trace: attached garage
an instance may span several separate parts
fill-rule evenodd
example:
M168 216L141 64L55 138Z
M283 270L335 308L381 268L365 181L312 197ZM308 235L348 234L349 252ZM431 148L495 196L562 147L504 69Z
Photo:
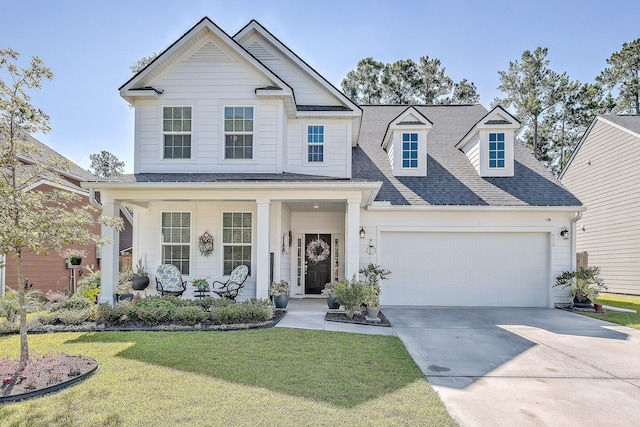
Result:
M389 305L528 307L550 307L550 246L548 233L492 232L393 232L380 233L380 263L392 272L388 279L382 281L381 304Z

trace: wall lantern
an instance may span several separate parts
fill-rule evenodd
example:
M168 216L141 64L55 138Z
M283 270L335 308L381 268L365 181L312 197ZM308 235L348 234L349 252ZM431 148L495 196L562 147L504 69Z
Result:
M361 229L359 232L360 239L364 239L366 234L364 229L362 226Z
M569 232L567 228L565 226L560 233L560 236L563 238L567 239L569 236Z

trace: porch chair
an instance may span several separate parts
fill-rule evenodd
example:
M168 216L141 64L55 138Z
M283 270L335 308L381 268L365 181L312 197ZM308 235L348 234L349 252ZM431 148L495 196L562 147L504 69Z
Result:
M243 287L248 275L249 268L245 265L240 265L232 271L229 278L226 282L216 281L213 282L212 291L220 296L234 301ZM222 286L216 289L214 285L217 283L221 284Z
M169 295L180 297L186 289L186 281L182 280L181 274L179 270L176 266L169 264L162 264L157 268L155 277L156 283L156 289L162 296Z

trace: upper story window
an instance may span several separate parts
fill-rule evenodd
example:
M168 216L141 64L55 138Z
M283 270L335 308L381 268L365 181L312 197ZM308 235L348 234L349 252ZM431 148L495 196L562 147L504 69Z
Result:
M191 155L192 107L163 107L163 135L164 139L163 146L163 155L165 159L190 159Z
M311 125L307 127L308 162L324 162L324 125Z
M489 133L489 168L505 168L505 133Z
M402 133L402 168L418 168L418 133Z
M254 124L253 107L225 107L224 112L225 154L225 159L253 159L253 136Z

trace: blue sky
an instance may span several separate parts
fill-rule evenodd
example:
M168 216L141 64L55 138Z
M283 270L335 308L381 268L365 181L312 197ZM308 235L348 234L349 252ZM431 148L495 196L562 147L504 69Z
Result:
M476 84L484 106L488 107L494 97L500 96L498 71L507 69L510 61L518 60L524 50L540 46L549 48L550 67L558 72L566 71L572 79L591 82L606 66L606 59L626 42L639 38L640 2L633 0L586 1L570 0L504 1L450 0L446 2L426 0L382 1L372 0L272 1L164 0L143 1L139 0L23 0L7 2L1 7L5 18L0 26L0 46L19 50L24 65L32 55L40 56L56 76L32 95L32 102L51 116L52 132L35 137L84 168L90 167L89 155L104 150L111 151L126 163L126 173L133 172L133 111L116 90L131 77L130 66L142 57L165 49L206 15L231 36L252 19L256 19L297 54L337 87L345 75L364 57L371 56L380 61L388 62L427 55L440 59L450 77L457 81L465 77Z

